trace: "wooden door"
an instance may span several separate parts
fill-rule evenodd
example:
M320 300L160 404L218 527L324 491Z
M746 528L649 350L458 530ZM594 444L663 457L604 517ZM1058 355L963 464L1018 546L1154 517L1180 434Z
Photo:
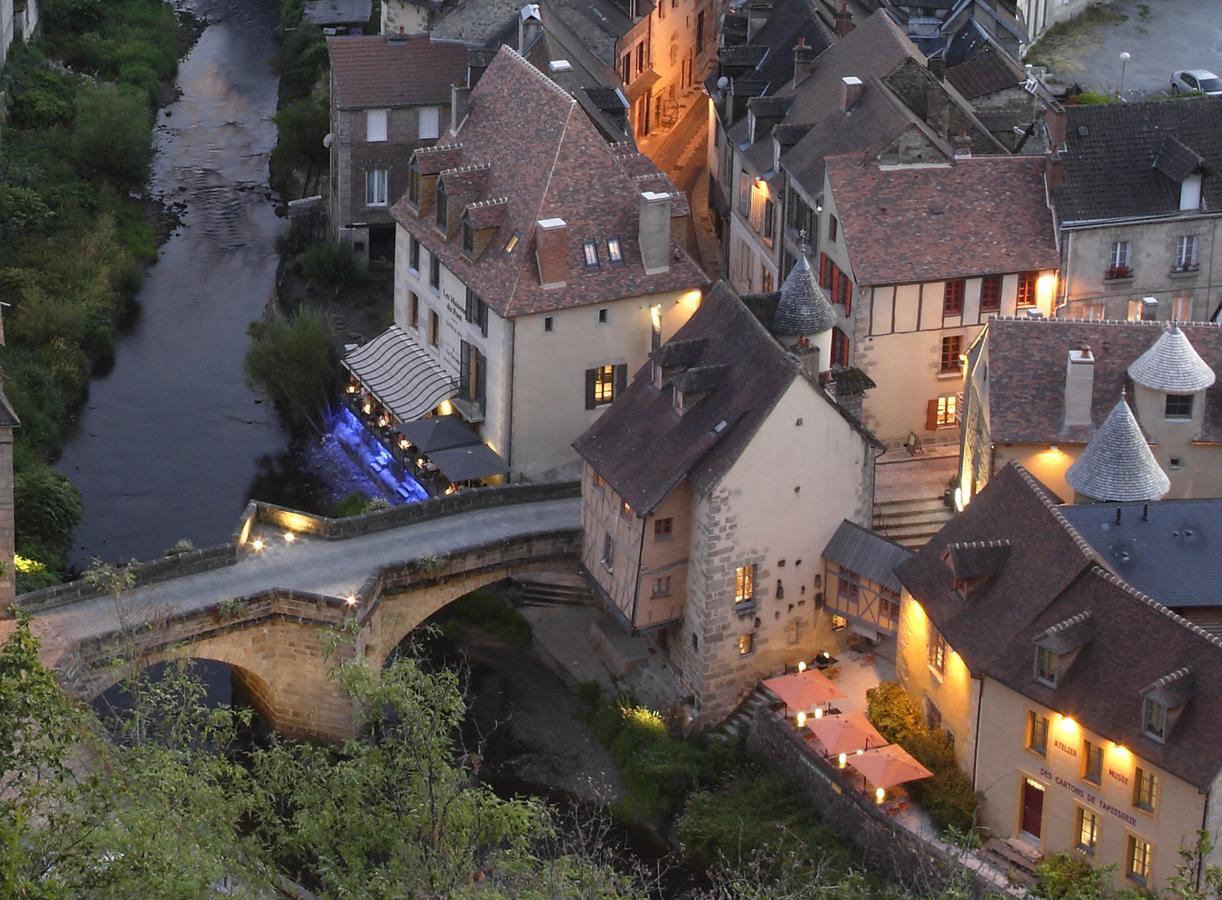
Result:
M1024 779L1021 828L1023 832L1038 839L1041 835L1044 788L1036 782L1028 778Z

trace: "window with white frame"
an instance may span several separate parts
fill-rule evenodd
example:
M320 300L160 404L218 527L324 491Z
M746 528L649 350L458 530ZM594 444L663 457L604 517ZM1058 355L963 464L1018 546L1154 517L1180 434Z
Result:
M1142 731L1144 735L1160 742L1166 741L1167 706L1147 696L1143 698Z
M1058 659L1056 653L1049 648L1042 646L1036 646L1036 680L1050 686L1056 686L1058 671Z
M440 107L421 107L418 111L418 138L423 139L434 139L439 137L440 121Z
M1130 268L1131 250L1131 245L1129 241L1116 241L1112 242L1109 263L1109 268L1114 276L1119 275Z
M1177 240L1174 262L1174 271L1190 271L1197 269L1197 239L1195 235L1182 235Z
M388 170L382 169L366 171L365 206L370 207L386 206L388 202Z
M384 142L388 140L388 109L368 109L366 113L366 141L371 142Z
M1130 300L1128 306L1128 321L1153 321L1157 319L1158 301L1153 298L1143 298L1139 299Z
M1131 879L1143 884L1147 883L1151 875L1152 863L1152 845L1147 841L1135 835L1128 835L1128 850L1126 856L1126 876Z
M1192 295L1183 295L1172 298L1171 309L1171 318L1175 321L1192 321Z
M1076 845L1077 849L1089 855L1093 855L1098 843L1099 827L1100 821L1097 813L1083 807L1077 807L1077 836Z

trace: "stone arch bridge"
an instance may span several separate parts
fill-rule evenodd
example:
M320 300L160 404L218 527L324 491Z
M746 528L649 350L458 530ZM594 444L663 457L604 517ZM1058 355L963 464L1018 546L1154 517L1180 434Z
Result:
M138 566L136 586L117 597L97 592L80 582L19 596L16 604L31 614L45 664L54 669L71 694L90 701L137 667L181 657L217 660L232 665L235 681L264 718L283 734L340 740L353 734L353 710L347 696L328 675L336 660L326 656L327 637L336 626L354 627L356 651L377 668L407 634L448 603L483 585L529 572L575 572L580 552L580 502L577 484L498 487L339 520L325 519L262 503L250 503L229 545Z

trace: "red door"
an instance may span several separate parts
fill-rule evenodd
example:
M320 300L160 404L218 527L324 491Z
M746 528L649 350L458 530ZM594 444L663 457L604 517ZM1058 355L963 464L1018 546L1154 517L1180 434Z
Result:
M1023 832L1038 839L1041 833L1044 790L1042 786L1030 779L1024 779L1021 828Z

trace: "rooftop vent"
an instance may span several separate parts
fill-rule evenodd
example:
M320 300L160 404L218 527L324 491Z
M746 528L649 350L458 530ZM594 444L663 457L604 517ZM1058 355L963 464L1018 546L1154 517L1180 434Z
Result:
M552 72L568 72L572 70L572 64L566 59L560 59L558 60L554 60L549 63L549 70Z

